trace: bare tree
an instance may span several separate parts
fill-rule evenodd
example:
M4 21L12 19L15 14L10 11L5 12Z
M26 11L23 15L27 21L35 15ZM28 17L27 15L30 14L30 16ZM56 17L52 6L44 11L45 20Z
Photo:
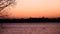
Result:
M14 5L15 1L16 0L0 0L0 18L3 18L8 17L7 13L8 12L2 11L4 9L10 5ZM7 15L2 14L5 12L6 14Z

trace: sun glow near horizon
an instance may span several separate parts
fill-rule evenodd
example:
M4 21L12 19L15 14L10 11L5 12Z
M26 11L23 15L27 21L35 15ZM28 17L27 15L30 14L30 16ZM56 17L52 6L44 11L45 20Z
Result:
M16 4L15 8L13 8L10 10L12 14L11 16L14 17L18 18L22 18L23 16L23 18L34 17L43 17L41 16L48 17L60 17L60 0L17 0L17 6Z

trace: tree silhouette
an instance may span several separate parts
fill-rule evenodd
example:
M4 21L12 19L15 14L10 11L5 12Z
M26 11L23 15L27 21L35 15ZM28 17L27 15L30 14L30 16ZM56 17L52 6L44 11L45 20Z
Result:
M16 0L0 0L0 18L3 18L8 17L7 13L8 12L2 11L4 9L10 5L14 5L15 1ZM2 14L5 12L6 14L7 15Z

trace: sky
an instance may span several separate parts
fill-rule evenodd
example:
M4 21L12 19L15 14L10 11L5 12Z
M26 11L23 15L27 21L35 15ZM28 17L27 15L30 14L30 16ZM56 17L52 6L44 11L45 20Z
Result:
M10 17L19 18L27 18L31 17L35 18L44 17L42 16L50 18L60 17L60 0L16 0L16 5L12 7L12 8L8 10L9 12L10 14L11 12Z

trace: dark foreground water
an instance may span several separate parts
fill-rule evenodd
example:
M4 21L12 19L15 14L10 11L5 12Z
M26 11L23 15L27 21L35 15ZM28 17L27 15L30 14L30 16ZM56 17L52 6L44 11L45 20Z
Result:
M60 34L60 23L2 23L4 24L0 24L0 34Z

